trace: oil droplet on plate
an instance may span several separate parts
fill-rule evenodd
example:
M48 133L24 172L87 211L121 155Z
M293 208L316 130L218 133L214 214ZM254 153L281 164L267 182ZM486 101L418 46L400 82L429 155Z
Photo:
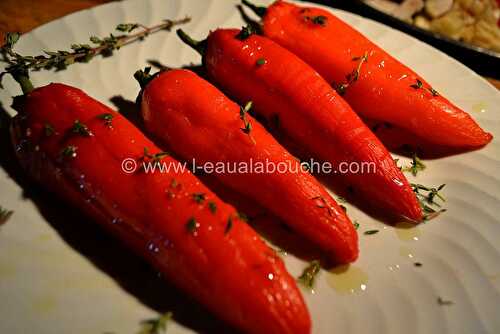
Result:
M400 240L405 241L418 241L421 234L421 232L417 225L406 222L400 222L402 223L397 223L395 226L395 230L396 234Z
M478 112L482 113L486 112L486 110L487 106L485 102L481 102L474 104L472 107L472 111L474 112Z
M353 293L361 291L365 291L367 287L368 275L363 271L359 268L354 266L345 265L335 268L327 273L327 277L326 280L329 286L333 288L337 292L342 294L346 294Z
M400 255L406 258L413 259L414 257L413 251L409 248L404 246L401 246L399 250Z

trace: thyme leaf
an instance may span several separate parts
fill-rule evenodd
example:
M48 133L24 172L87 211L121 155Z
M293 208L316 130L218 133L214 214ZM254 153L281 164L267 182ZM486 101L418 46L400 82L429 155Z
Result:
M311 290L314 286L315 281L316 277L320 271L320 263L318 260L314 260L304 269L302 273L298 278L299 283L300 283Z
M371 235L376 234L380 231L378 230L368 230L363 233L366 235Z
M87 137L93 136L92 132L91 132L87 126L78 120L76 120L73 125L71 129L71 132L82 136Z
M250 138L254 145L256 144L255 140L251 135L252 128L251 124L248 120L247 118L247 114L251 109L253 105L252 101L250 101L243 107L240 106L240 119L242 120L244 127L240 129L250 137Z
M189 233L194 234L199 226L199 225L194 217L191 217L186 224L186 229L187 229Z
M204 202L206 197L204 193L194 193L192 196L194 201L199 204L203 203Z
M5 224L12 215L14 213L12 210L8 210L0 206L0 225L1 225Z
M141 328L138 334L156 334L165 333L167 328L168 322L172 319L173 315L172 312L168 312L162 315L161 314L158 318L150 319L141 322Z
M210 211L214 214L215 214L217 210L217 206L215 202L211 201L208 202L208 207Z

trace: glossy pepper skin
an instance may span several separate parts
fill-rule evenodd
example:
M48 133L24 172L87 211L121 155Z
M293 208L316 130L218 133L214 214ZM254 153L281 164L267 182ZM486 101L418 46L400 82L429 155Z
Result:
M198 165L210 163L214 166L223 163L228 165L224 173L218 172L214 174L223 184L252 199L275 214L291 227L318 245L337 263L350 263L358 257L357 235L353 225L345 213L314 177L305 170L300 169L300 162L281 146L254 118L247 114L242 118L240 107L211 84L189 70L171 70L162 73L149 83L142 94L142 111L146 128L167 147L187 161L195 160ZM288 171L246 172L236 173L235 166L239 165L255 168L269 164L275 168L288 168ZM250 124L251 130L244 132L245 124Z
M350 26L329 12L319 8L306 8L282 1L277 1L265 10L262 25L263 34L300 57L322 75L327 81L335 86L346 82L346 76L358 67L360 57L367 53L367 61L362 64L358 80L348 87L343 96L357 114L365 118L391 123L416 135L431 144L465 150L482 147L492 140L492 135L486 132L474 121L470 115L456 106L434 90L423 78L391 56ZM319 21L313 18L323 17Z
M159 149L125 118L75 88L60 84L52 84L34 90L26 96L21 113L15 117L12 129L12 138L21 163L33 178L86 213L144 257L168 279L191 295L220 317L243 331L250 333L310 333L310 318L294 279L288 274L282 262L248 225L238 219L233 208L219 199L190 172L146 173L142 170L127 174L120 165L125 158L150 161L145 155L144 148L148 148L148 156L158 153ZM76 119L89 130L75 130ZM173 158L163 157L161 163L177 163ZM203 201L195 200L192 194L204 194ZM231 229L226 229L229 217L233 221ZM113 116L111 121L102 118L108 114ZM75 148L68 152L67 147Z
M209 77L239 102L253 101L255 110L272 124L278 122L277 132L286 136L304 148L310 156L322 161L330 162L337 171L344 171L341 176L353 186L356 194L377 207L387 210L394 216L401 217L414 221L422 221L422 210L408 182L402 173L396 166L390 154L375 136L345 102L318 73L296 56L269 39L258 35L252 35L243 40L236 38L240 31L231 29L220 29L211 33L207 40L204 62ZM354 173L340 165L345 166L350 163L356 163L374 166L369 173Z

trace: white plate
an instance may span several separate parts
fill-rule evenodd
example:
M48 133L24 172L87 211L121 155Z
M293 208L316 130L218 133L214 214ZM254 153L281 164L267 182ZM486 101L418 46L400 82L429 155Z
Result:
M438 185L445 182L448 212L436 219L413 230L400 231L373 220L358 210L348 207L349 214L361 224L360 232L370 229L381 229L380 233L368 236L360 233L361 257L346 273L337 275L321 271L314 294L303 291L313 318L313 333L500 333L500 175L500 152L498 140L500 136L500 93L469 69L438 51L404 34L369 20L342 11L333 11L430 81L432 86L473 115L495 138L489 146L479 151L428 162L428 169L417 177L419 183ZM15 163L2 156L0 174L0 206L16 210L11 220L0 228L0 333L136 333L140 321L172 308L179 320L169 326L169 333L187 333L192 330L186 323L197 324L200 312L192 310L192 304L178 306L171 294L174 289L165 285L140 261L134 258L97 227L64 208L64 203L51 199L49 193L31 189L33 199L22 197L23 190L13 178L19 177ZM72 42L85 42L90 35L102 36L112 31L119 22L155 23L165 18L179 18L189 14L194 20L184 28L199 39L217 27L240 27L242 23L233 1L163 0L148 1L132 0L109 4L74 14L45 25L22 37L17 49L22 53L37 54L43 49L66 49ZM181 43L174 33L161 32L150 37L144 42L125 47L112 58L97 58L89 64L78 64L58 73L37 73L32 76L36 85L61 82L79 87L95 98L111 106L110 97L118 95L133 101L139 88L132 78L133 71L147 65L147 59L156 59L172 67L200 60L197 54ZM10 111L11 96L21 93L16 84L7 78L5 90L0 92L0 102ZM285 257L289 272L297 276L306 264L290 255ZM453 305L438 305L437 297L453 301ZM423 263L422 267L413 266L416 261Z

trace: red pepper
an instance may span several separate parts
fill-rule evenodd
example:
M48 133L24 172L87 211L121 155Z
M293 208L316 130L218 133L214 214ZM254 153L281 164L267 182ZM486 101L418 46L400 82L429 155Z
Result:
M388 122L416 135L426 142L439 146L444 146L466 150L484 146L492 140L492 135L482 130L470 115L456 106L432 88L428 82L373 43L356 30L327 11L319 8L297 6L283 1L277 1L267 9L253 6L254 10L263 16L262 31L264 35L294 53L318 71L328 82L341 91L345 91L344 98L360 116L373 120ZM360 70L355 81L351 79L359 64Z
M142 110L146 128L167 147L185 160L190 161L195 160L197 165L211 168L213 173L223 184L252 199L284 220L290 226L326 251L336 262L345 263L354 261L358 256L357 235L353 225L345 213L314 177L306 171L301 169L300 162L289 153L251 116L209 83L188 70L170 70L159 75L148 84L143 92Z
M281 260L248 225L238 219L234 209L220 200L193 175L188 171L171 171L166 173L147 173L142 169L127 174L121 168L122 161L127 158L135 159L138 164L143 161L176 164L176 160L159 154L159 149L125 118L76 89L62 84L51 84L26 94L21 113L13 121L12 136L21 164L36 180L89 215L144 257L171 281L194 297L223 319L248 333L310 333L310 319L303 300L294 280L286 271Z
M177 33L186 41L204 53L203 62L210 78L239 103L253 101L255 111L267 119L271 125L279 119L278 133L285 135L306 150L315 159L329 162L340 172L345 172L342 176L351 185L358 196L380 208L388 210L390 214L417 222L422 220L422 210L407 180L395 164L390 154L375 136L345 102L319 74L296 56L269 39L254 34L246 37L243 32L232 29L220 29L211 33L206 41L195 43L181 31ZM359 173L352 169L343 167L350 165L372 165L371 172Z

